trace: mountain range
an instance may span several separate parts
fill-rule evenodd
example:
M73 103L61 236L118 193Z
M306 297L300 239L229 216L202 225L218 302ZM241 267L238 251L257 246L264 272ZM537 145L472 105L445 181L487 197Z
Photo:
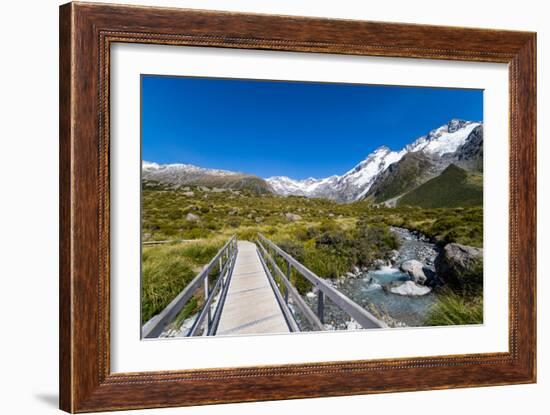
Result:
M341 175L335 175L324 178L312 178L297 180L284 176L276 176L263 179L251 174L203 168L187 164L173 164L161 165L144 161L142 165L143 179L179 186L186 185L201 185L235 189L247 189L259 193L274 193L285 196L299 196L325 198L343 203L348 203L367 199L375 203L398 204L401 197L404 201L416 199L403 197L444 172L450 165L454 166L446 175L443 182L452 186L454 180L459 180L456 185L464 182L479 184L481 180L465 180L466 176L483 174L483 124L478 122L453 119L447 123L414 140L399 151L393 151L384 146L378 148L350 170ZM436 185L427 189L439 189ZM457 174L458 170L464 171L464 174Z
M273 193L271 186L263 179L257 176L244 173L215 169L210 169L199 167L189 164L160 164L144 161L142 163L142 180L152 182L156 182L171 185L176 188L189 185L204 186L238 190L249 190L258 194L269 193Z

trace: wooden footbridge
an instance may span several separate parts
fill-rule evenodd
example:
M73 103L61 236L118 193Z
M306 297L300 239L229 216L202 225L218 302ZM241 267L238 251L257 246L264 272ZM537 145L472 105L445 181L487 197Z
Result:
M142 328L142 338L153 338L164 336L184 307L193 298L198 298L202 304L190 328L182 332L184 336L205 336L297 332L306 330L321 331L326 329L324 322L325 301L330 301L362 327L369 329L387 327L384 323L319 277L260 233L256 242L238 241L233 237L225 244L211 261L165 309L146 323ZM317 303L313 309L298 292L291 282L293 273L301 275L315 287L317 292Z

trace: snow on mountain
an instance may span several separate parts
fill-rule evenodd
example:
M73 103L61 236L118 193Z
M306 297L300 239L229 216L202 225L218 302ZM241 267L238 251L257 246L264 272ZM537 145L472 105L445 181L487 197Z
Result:
M142 163L142 179L148 182L157 182L173 186L177 188L183 186L191 185L238 190L246 190L258 194L264 194L273 193L273 190L265 180L253 175L224 170L204 168L188 164L161 164L144 161Z
M157 170L161 167L160 166L158 163L150 162L143 160L142 163L142 170Z
M301 180L295 180L285 176L275 176L265 180L272 186L272 187L276 193L286 196L289 195L312 196L318 189L330 184L332 182L338 178L338 176L333 176L323 179L310 178Z
M261 192L272 192L285 196L293 195L300 196L326 198L340 202L348 203L364 198L371 188L375 189L377 181L390 166L401 161L406 154L413 153L418 157L429 160L430 164L441 170L452 162L462 163L463 167L481 153L483 140L481 129L475 130L483 123L453 119L448 123L431 131L426 135L419 138L399 151L393 151L385 146L378 148L352 169L343 174L318 179L312 178L297 180L284 176L276 176L265 179L243 173L198 167L190 164L160 164L143 160L142 166L143 178L176 185L193 184L206 184L214 186L238 188L243 186Z
M276 193L283 195L295 195L311 197L322 197L344 202L350 202L359 198L367 192L374 179L379 173L383 171L391 164L399 161L405 152L393 152L387 147L383 146L371 153L368 157L353 168L341 176L336 175L321 179L310 178L301 180L295 180L285 176L277 176L266 179Z
M366 194L370 188L375 178L390 165L397 162L402 158L406 151L395 152L384 146L376 150L363 161L344 175L346 181L347 181L353 186L362 189L360 193L353 195L353 200L358 200Z
M449 123L431 131L428 135L421 137L405 148L409 152L414 152L421 151L426 154L434 156L441 156L445 154L454 152L467 141L466 140L475 128L481 125L482 123L452 119Z
M443 156L454 153L462 147L475 129L483 124L478 122L466 121L454 119L448 123L431 131L426 135L419 138L399 151L391 151L386 145L377 149L352 169L341 176L337 175L319 179L311 178L300 180L295 180L285 176L277 176L266 179L276 193L287 196L294 195L312 197L322 197L344 202L350 202L361 199L366 195L378 176L386 170L391 164L399 162L407 153L420 152L431 159L439 159Z
M173 163L175 164L160 164L153 162L144 161L142 163L142 172L173 174L179 174L202 175L204 174L218 176L228 176L239 175L243 173L232 172L225 170L204 168L189 164Z

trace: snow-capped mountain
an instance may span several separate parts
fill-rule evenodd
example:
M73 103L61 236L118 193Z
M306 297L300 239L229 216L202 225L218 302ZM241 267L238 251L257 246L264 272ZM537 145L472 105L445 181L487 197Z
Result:
M266 179L276 193L283 195L297 195L311 197L322 197L344 202L350 202L361 198L368 190L370 185L377 175L386 169L389 165L398 161L405 153L404 151L398 152L391 151L388 147L383 146L377 149L361 162L352 169L341 176L336 175L321 179L310 178L302 180L294 180L285 176L277 176Z
M142 161L142 180L147 181L168 184L176 187L188 185L201 185L221 188L240 189L247 189L257 193L270 193L274 191L265 180L253 175L243 173L224 170L204 168L189 164L160 164L152 162Z
M433 156L440 156L457 151L458 148L466 142L466 140L475 128L481 125L482 123L452 119L449 123L431 131L428 135L420 137L411 144L405 147L406 152L416 152L421 151L426 154Z
M478 153L473 154L473 150L464 151L473 146L467 142L474 137L479 148L479 137L482 145L482 124L478 122L466 121L454 119L448 123L431 131L427 135L419 137L400 151L391 151L387 146L380 147L349 171L340 176L336 175L320 179L310 178L302 180L295 180L285 176L277 176L266 179L276 193L283 195L295 195L311 197L321 197L344 202L352 202L363 198L368 195L373 185L379 181L388 167L401 161L405 156L413 153L426 160L426 165L433 166L432 171L419 178L420 183L426 177L430 177L441 171L453 162L465 165Z
M247 189L257 193L274 193L285 196L289 195L324 198L346 203L361 200L367 197L379 202L397 197L439 174L452 163L464 169L482 171L483 137L483 123L453 119L448 123L416 139L399 151L393 151L385 146L378 148L353 168L343 174L318 179L312 178L297 180L284 176L276 176L265 179L249 174L215 169L209 169L187 164L160 164L142 161L142 176L144 180L169 184L173 186L200 185L236 189Z
M296 195L312 197L320 189L331 186L338 176L333 176L323 179L310 178L302 180L295 180L285 176L275 176L268 179L267 180L270 184L276 193L284 196L291 195Z
M173 163L175 164L160 164L143 160L142 164L142 172L144 176L153 176L157 177L162 176L173 176L178 179L196 177L202 177L206 175L221 176L233 176L244 174L230 171L204 168L189 164Z

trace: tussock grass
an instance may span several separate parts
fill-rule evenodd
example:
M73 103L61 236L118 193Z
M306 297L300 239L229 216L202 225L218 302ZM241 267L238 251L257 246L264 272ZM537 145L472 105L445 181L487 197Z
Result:
M388 226L398 226L421 232L439 243L456 242L479 247L483 247L483 213L481 207L437 208L400 207L390 208L373 206L369 200L348 204L339 204L328 200L297 197L285 197L269 194L260 195L245 190L217 192L207 191L190 186L194 196L189 196L188 190L171 188L156 184L144 183L142 227L143 240L193 240L197 242L143 247L142 304L142 322L146 321L159 312L175 297L216 253L233 233L241 240L255 241L259 231L322 278L337 278L356 266L368 266L375 259L388 258L392 249L397 249L397 241ZM311 289L310 283L294 273L291 279L300 292L304 293ZM178 318L182 321L199 307L201 299L197 297L196 304L184 309ZM300 215L298 220L288 220L286 213ZM198 220L188 220L188 213L198 216Z
M428 314L425 325L432 326L458 325L479 324L483 324L483 298L481 294L470 298L464 297L449 290L439 296L437 302L433 305Z
M211 240L187 243L182 243L152 246L144 246L142 253L142 268L141 297L142 311L141 316L142 324L164 309L177 294L186 287L189 282L195 277L202 267L214 256L224 243L223 239L217 238Z

